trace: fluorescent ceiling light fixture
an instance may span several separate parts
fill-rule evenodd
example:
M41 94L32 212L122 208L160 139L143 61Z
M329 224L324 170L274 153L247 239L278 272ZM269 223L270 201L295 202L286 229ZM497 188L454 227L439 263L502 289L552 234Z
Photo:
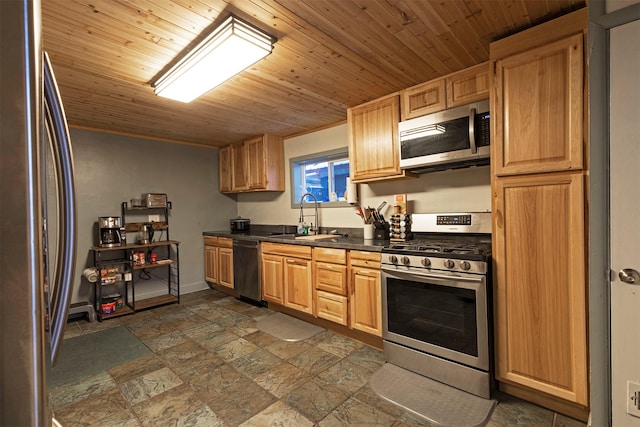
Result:
M207 92L250 66L271 53L275 39L271 36L230 14L218 27L183 58L155 82L154 87L156 95L184 102L189 102Z

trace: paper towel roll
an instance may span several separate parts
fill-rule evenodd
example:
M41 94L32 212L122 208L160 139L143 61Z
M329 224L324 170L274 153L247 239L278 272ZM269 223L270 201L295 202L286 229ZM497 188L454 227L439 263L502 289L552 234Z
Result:
M84 277L90 282L94 284L97 280L97 270L93 267L89 267L91 268L86 268L83 272Z
M356 204L358 202L357 185L356 183L352 183L349 177L347 177L346 180L346 187L347 199L348 203L352 204Z

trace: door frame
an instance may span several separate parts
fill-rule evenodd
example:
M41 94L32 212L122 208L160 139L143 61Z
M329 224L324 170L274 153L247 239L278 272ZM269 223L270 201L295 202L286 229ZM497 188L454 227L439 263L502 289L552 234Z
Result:
M591 426L610 426L612 414L611 401L611 360L610 353L611 343L610 328L611 322L610 313L611 309L610 248L609 226L610 222L609 183L609 29L640 19L640 2L607 14L604 0L591 0L589 4L588 50L589 54L589 137L590 142L589 217L589 333Z

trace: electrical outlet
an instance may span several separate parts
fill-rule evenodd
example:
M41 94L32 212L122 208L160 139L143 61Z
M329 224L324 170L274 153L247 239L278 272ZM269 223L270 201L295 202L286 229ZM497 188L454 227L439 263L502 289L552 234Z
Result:
M640 417L640 383L633 382L631 381L627 381L627 408L626 412L631 415L638 417Z
M148 215L148 218L149 222L160 222L160 215Z

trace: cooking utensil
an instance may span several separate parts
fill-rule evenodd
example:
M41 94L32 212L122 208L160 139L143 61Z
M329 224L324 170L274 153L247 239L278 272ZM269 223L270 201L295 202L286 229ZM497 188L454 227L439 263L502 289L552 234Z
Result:
M250 219L242 218L239 215L238 217L230 220L230 228L232 233L241 232L246 232L250 230Z

